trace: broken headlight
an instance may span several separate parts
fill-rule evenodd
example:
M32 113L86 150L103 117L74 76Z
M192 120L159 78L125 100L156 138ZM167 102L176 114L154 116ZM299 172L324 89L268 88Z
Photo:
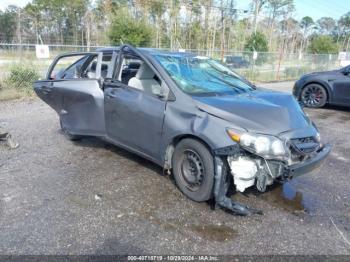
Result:
M267 159L279 159L283 160L289 158L289 150L287 147L285 142L278 138L274 136L257 134L245 132L241 133L231 129L227 129L227 132L231 139L240 144L240 146L250 152L260 156Z

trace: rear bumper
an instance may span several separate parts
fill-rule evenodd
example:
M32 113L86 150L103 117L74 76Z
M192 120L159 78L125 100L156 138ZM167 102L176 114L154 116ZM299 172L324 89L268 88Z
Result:
M322 164L329 154L331 150L332 146L328 144L327 144L319 150L315 156L300 163L292 165L287 168L287 176L290 177L295 177L308 173L321 166Z

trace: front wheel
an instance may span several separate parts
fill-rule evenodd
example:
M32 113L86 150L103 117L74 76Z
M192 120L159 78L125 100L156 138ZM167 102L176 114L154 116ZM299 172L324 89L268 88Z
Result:
M189 198L195 201L200 202L208 200L212 197L214 181L214 167L213 158L207 147L202 143L193 139L184 139L179 142L175 148L172 160L173 172L176 183L180 190Z
M302 89L301 98L302 103L306 106L309 107L318 108L322 107L326 104L327 100L327 93L324 87L318 84L309 84Z

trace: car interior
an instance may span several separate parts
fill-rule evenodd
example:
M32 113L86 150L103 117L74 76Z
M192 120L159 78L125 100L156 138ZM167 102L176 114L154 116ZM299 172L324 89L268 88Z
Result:
M134 88L145 92L146 93L156 95L160 94L161 90L161 81L150 67L142 59L135 56L124 56L122 62L122 69L119 75L118 80L124 84Z
M138 56L128 54L123 56L121 68L122 68L117 79L124 84L152 95L159 95L161 92L161 81L152 69ZM53 73L52 79L71 79L82 78L95 79L96 77L97 63L98 55L87 55L89 56L80 57L68 66L59 69L57 68L53 71L60 71L57 73ZM112 58L112 53L104 53L102 58L101 71L101 77L106 79ZM179 69L175 66L174 68L169 68L176 73Z
M84 56L77 56L78 59L73 60L74 62L69 64L67 68L67 62L73 58L71 57L63 57L59 60L54 69L51 73L51 79L67 79L86 78L95 79L96 77L97 59L97 55L88 55ZM106 78L111 61L112 57L112 54L108 53L103 55L102 59L101 72L101 77Z
M96 73L97 61L92 61L94 62L90 63L88 67L86 68L85 73L82 74L82 77L86 76L88 78L92 78L92 79L96 78ZM109 65L105 63L104 62L101 66L101 77L104 78L107 76Z
M83 73L82 72L82 77L92 78L92 79L96 78L97 59L97 56L94 56L94 57L86 67ZM101 72L101 76L102 78L106 78L108 71L111 62L112 56L111 54L104 54L102 58Z

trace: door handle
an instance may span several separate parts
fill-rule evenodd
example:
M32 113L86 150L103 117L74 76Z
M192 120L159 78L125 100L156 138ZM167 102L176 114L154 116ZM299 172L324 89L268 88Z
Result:
M52 90L50 87L46 86L40 86L39 89L40 90L45 94L49 94Z
M108 99L112 98L116 98L117 96L117 94L111 93L107 94L106 93L106 98L110 98Z

